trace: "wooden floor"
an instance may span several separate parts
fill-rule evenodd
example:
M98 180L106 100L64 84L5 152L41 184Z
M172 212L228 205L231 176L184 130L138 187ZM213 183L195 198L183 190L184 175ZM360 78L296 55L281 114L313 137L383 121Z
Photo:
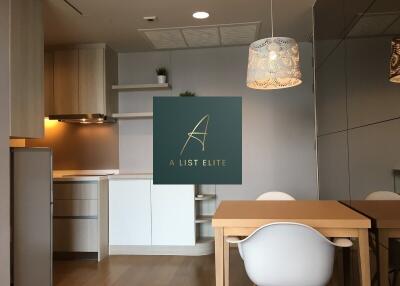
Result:
M54 264L54 286L61 286L168 286L215 286L214 255L195 257L175 256L111 256L98 263L94 261L56 261ZM238 253L237 249L231 249L231 269L230 276L231 286L247 286L253 285L247 277L241 260ZM341 285L343 284L333 282L329 285Z

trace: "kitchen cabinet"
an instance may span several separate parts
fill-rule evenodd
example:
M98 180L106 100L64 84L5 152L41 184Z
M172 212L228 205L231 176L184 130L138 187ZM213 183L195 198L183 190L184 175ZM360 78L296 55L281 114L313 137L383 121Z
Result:
M105 114L106 112L104 96L105 92L104 75L105 58L104 53L105 53L104 49L95 48L91 49L85 48L87 49L79 49L79 72L78 70L79 78L79 113L100 113Z
M109 184L109 210L110 226L109 241L110 245L151 245L151 205L150 180L111 180Z
M109 184L110 236L109 242L111 251L115 248L120 253L132 253L130 246L182 246L195 245L196 240L195 221L195 206L194 199L195 189L194 185L153 185L151 179L111 179Z
M44 57L44 101L45 99L44 106L44 115L47 116L51 113L53 105L54 95L53 97L53 93L54 87L53 89L54 79L54 57L53 53L47 52L45 52Z
M194 185L156 185L152 184L151 189L152 228L152 245L194 245L196 240L195 231L195 224Z
M59 252L98 252L98 228L97 219L81 219L77 218L75 219L54 219L54 227L53 225L54 233L54 251Z
M46 148L11 148L10 157L10 173L11 185L10 194L12 195L11 206L11 220L9 221L12 233L11 238L10 250L12 255L11 268L12 283L0 283L1 285L14 286L52 286L52 211L53 207L52 202L52 153L50 149ZM0 231L4 236L4 229ZM5 256L4 251L0 255Z
M77 114L78 112L78 50L74 49L69 49L67 50L58 50L54 52L54 83L53 100L54 102L51 114Z
M54 58L54 89L53 98L54 102L51 114L54 115L77 114L99 114L110 115L116 111L118 106L118 98L116 91L112 90L112 85L118 81L118 77L117 54L104 44L88 44L53 50Z
M43 83L43 63L44 45L43 32L42 9L42 1L38 0L14 0L9 2L11 7L10 39L10 136L17 138L41 138L44 134L44 106Z
M84 253L92 252L97 253L97 258L99 261L108 255L108 180L95 178L87 181L74 181L69 178L64 180L60 179L55 180L53 185L54 193L53 228L54 252L59 253L83 252Z

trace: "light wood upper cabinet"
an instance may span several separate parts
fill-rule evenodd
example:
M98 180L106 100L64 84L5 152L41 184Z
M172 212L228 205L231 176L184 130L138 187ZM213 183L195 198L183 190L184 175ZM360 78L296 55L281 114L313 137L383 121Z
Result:
M43 37L42 1L38 0L14 0L10 2L11 8L10 49L11 57L10 62L11 66L10 119L10 136L24 138L41 138L44 134L44 119L43 68L44 42Z
M54 86L53 88L54 80L54 58L53 53L49 52L45 52L44 57L44 99L45 101L44 106L44 110L45 116L48 116L52 111L54 99Z
M53 107L52 114L76 114L79 112L78 103L78 94L79 90L78 83L78 68L79 64L78 59L79 54L77 49L68 49L66 50L58 50L54 52L54 82Z
M105 106L105 77L104 70L105 64L104 49L92 48L85 49L79 49L79 113L106 113Z
M110 87L118 81L118 75L117 56L115 52L103 44L88 44L62 49L58 49L54 51L54 84L53 107L50 113L54 115L67 114L91 114L96 113L109 115L117 111L118 99L116 92Z

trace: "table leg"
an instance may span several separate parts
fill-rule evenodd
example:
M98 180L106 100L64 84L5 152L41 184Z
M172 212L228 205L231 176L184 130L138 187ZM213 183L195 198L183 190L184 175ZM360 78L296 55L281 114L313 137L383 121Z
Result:
M379 232L378 236L379 246L379 268L380 286L385 286L389 285L389 238L387 233L384 229L380 229Z
M223 228L214 228L215 238L215 268L216 282L216 286L224 286L224 241Z
M229 258L230 252L230 245L224 238L224 284L225 286L229 286L229 270L230 256Z
M351 284L351 250L352 249L344 247L346 248L342 248L343 262L343 285L346 286L350 286Z
M369 244L368 231L367 229L359 229L358 233L359 249L359 260L360 278L360 282L362 286L371 286L370 269Z

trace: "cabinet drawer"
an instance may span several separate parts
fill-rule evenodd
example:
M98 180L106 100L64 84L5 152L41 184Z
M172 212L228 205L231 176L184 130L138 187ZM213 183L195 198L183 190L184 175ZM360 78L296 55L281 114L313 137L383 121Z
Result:
M98 182L91 182L67 183L61 182L59 183L55 182L53 186L54 194L54 200L61 199L59 200L66 199L98 199Z
M53 243L54 251L59 252L98 252L98 224L97 219L54 219L53 224Z
M58 216L97 216L98 212L97 206L99 201L95 200L55 200L54 203L53 215L57 217Z

